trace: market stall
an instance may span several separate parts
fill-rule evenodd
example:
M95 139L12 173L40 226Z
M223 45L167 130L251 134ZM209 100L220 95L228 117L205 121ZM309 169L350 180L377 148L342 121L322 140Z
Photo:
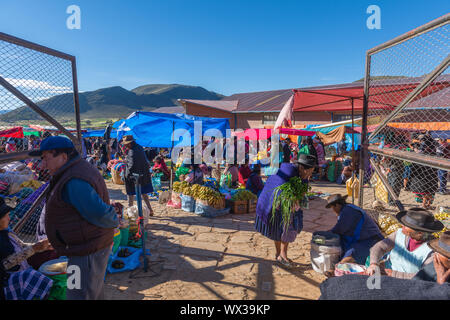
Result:
M0 137L11 138L23 138L24 136L23 128L21 127L13 127L13 128L2 130L0 132Z

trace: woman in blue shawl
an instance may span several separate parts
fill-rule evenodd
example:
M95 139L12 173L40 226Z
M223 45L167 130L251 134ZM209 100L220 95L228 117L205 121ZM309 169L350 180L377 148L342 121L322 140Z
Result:
M292 262L287 256L288 244L295 241L297 235L302 230L303 224L303 213L301 209L297 210L294 214L290 224L287 229L283 225L280 208L276 211L274 219L272 219L272 206L274 189L279 186L287 182L293 177L300 177L304 183L308 183L309 178L310 178L315 167L316 157L309 155L301 154L297 163L282 163L277 173L269 177L258 199L256 211L255 226L256 231L268 238L274 241L276 250L276 260L281 264L287 267L292 266Z

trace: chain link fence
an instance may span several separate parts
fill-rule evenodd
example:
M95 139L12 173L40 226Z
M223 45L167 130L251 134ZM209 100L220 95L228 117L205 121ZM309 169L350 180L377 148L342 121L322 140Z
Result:
M41 140L50 135L64 135L71 139L79 150L81 133L80 127L78 95L75 57L0 32L0 195L6 203L15 208L10 214L10 228L16 232L23 241L32 242L36 240L36 229L43 207L42 196L50 178L48 171L41 167L41 159L28 157L28 152L39 148Z
M391 213L414 206L418 206L428 209L440 217L446 212L450 213L450 194L448 185L450 166L450 76L449 72L450 36L450 16L446 15L406 34L368 51L366 68L364 128L367 138L364 142L367 152L364 157L365 166L364 183L366 187L361 190L362 204L366 209L380 212L386 210Z

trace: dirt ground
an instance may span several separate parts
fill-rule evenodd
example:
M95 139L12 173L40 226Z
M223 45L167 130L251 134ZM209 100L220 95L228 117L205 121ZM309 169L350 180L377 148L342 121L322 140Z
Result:
M274 262L275 252L273 242L254 231L254 214L235 215L231 214L216 218L201 217L181 210L169 208L153 200L151 204L156 215L149 220L150 236L145 244L151 251L149 272L145 273L141 270L107 275L105 289L105 299L132 300L148 299L153 300L206 300L215 299L238 300L261 300L284 299L295 300L318 299L320 295L319 285L327 278L312 269L310 262L310 241L314 231L332 229L337 219L335 214L325 207L326 201L321 198L310 201L310 209L304 211L304 229L289 248L288 255L299 266L290 270L282 269ZM123 186L115 185L109 179L107 183L110 193L111 199L127 204ZM324 193L345 193L344 187L329 183L313 183L313 191L320 191Z
M310 243L313 231L330 230L338 219L330 209L325 208L326 201L323 197L310 201L310 208L304 211L304 228L294 243L289 246L288 256L299 265L291 271L280 267L275 263L275 250L273 242L254 231L254 214L230 214L216 218L203 217L177 209L169 208L154 201L150 202L156 215L148 220L150 236L146 242L146 247L151 251L149 272L145 273L140 270L106 275L105 298L113 300L208 300L212 299L229 300L314 300L320 297L319 285L327 278L312 269L310 259ZM327 182L312 182L312 191L319 191L323 193L346 193L345 186ZM111 199L127 205L126 197L123 186L116 185L109 179L107 183ZM373 199L373 188L364 188L365 210L373 217L377 218L377 212L368 208ZM399 198L406 207L417 206L411 193L402 190ZM437 195L435 201L436 209L448 202L449 196ZM398 211L395 207L386 206L386 212L394 214Z

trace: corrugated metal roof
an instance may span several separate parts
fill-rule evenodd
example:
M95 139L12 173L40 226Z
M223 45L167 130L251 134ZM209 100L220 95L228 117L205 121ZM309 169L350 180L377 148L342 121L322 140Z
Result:
M356 82L330 85L287 89L245 93L239 93L226 97L221 100L202 100L182 99L181 100L234 113L259 112L279 112L295 90L313 91L318 90L354 88L363 88L365 81L358 81ZM415 78L396 78L372 80L370 84L372 88L377 86L409 84L414 83L420 83L424 77L419 77ZM439 92L417 101L418 102L410 105L414 107L419 103L428 105L436 102L436 100L442 100L442 96L448 97L447 90L443 90L443 92ZM444 82L449 81L449 74L438 76L435 81Z
M184 107L177 106L173 106L171 107L161 107L154 110L151 112L166 113L171 113L169 114L178 113L185 113Z
M275 112L280 111L286 102L292 94L292 89L286 89L280 90L246 93L235 94L229 97L225 97L222 101L233 100L238 100L239 102L235 111L233 112L255 112L257 111L262 112L273 111Z
M235 110L238 104L238 100L202 100L184 99L180 99L180 101L184 101L196 104L213 108L229 112L231 112Z

